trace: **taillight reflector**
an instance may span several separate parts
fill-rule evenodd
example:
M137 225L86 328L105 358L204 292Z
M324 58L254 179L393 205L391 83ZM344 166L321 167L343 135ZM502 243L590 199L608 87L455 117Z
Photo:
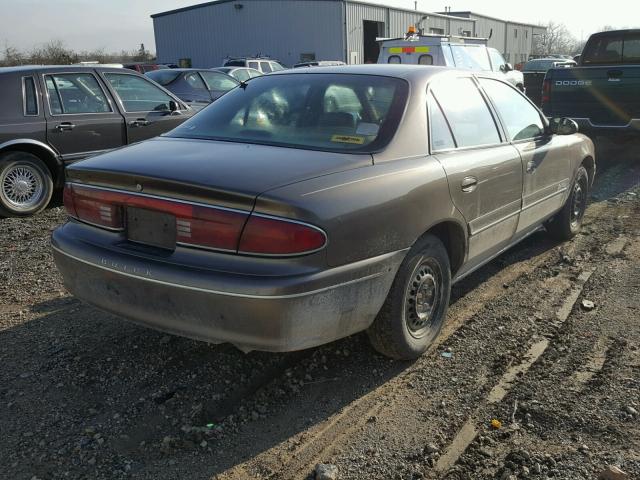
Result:
M251 215L240 238L239 253L246 253L268 255L292 255L312 252L321 249L326 244L326 236L321 230L308 225L282 219Z
M547 79L546 78L543 82L542 94L541 101L542 106L550 102L551 84L551 80Z

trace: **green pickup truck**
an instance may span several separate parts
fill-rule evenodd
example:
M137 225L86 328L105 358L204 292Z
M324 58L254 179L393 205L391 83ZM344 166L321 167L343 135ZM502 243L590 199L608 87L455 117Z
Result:
M581 132L591 136L640 136L640 29L601 32L593 34L586 43L578 66L573 68L553 68L548 71L543 82L542 99L542 110L548 118L569 117L578 123Z

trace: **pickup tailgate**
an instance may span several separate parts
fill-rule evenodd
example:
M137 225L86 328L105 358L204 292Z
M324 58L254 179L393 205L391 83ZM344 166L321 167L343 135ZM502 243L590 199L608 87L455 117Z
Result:
M545 114L550 117L564 117L588 119L595 126L623 126L628 124L632 118L640 119L640 65L613 65L611 66L600 66L550 69L545 79L550 81L549 99L544 105L543 109Z

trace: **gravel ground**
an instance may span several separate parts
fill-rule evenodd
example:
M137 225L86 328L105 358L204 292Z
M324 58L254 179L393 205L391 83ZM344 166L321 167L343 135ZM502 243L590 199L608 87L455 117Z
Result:
M314 478L315 464L326 478L448 478L452 479L525 478L593 479L608 465L620 466L632 478L640 478L640 328L640 162L614 151L617 162L600 172L583 232L572 241L558 245L539 232L454 287L448 322L438 344L414 363L390 361L374 353L362 334L318 348L290 354L242 353L227 345L209 345L140 328L83 304L67 294L52 262L48 240L51 229L65 220L62 208L52 208L34 218L0 220L0 388L0 477L14 479L101 478L170 479ZM533 362L527 354L539 344L547 345ZM506 385L503 397L491 401L497 385ZM500 383L514 371L518 373L507 384ZM490 427L493 419L500 421L500 428Z

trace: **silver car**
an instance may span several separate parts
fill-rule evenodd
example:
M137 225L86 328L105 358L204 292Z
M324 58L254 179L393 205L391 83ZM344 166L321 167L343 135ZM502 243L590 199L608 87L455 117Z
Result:
M569 239L579 231L595 171L594 147L571 120L562 119L549 123L536 107L514 87L492 75L434 67L369 65L290 70L257 78L230 92L167 135L71 165L68 171L64 198L70 220L52 234L55 261L69 290L85 301L149 327L210 342L230 342L245 350L287 351L313 347L366 329L375 348L388 356L405 359L418 357L436 337L445 320L451 285L543 226L555 237Z

